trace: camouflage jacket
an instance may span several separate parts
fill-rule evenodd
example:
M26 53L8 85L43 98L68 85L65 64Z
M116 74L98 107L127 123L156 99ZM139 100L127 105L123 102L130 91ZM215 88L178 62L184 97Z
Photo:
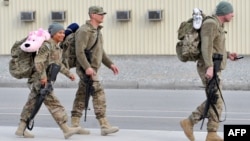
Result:
M102 63L109 68L110 68L111 64L113 64L106 54L103 48L103 38L100 30L102 29L102 26L98 26L98 28L97 29L93 27L90 23L90 21L86 21L86 24L83 25L75 32L76 48L77 66L79 67L80 66L84 69L90 68L91 67L95 69L97 72L101 65L101 63ZM84 50L86 49L90 49L94 44L97 38L97 32L99 32L98 36L98 40L96 46L92 49L92 53L91 64L89 64L85 55Z
M212 57L214 53L218 53L223 55L223 59L221 65L221 69L224 69L226 66L226 60L228 56L227 53L225 46L225 36L224 25L220 23L218 18L214 15L213 14L213 18L210 18L204 21L204 22L202 25L200 34L201 38L201 50L205 65L206 68L209 67L213 66L213 62Z
M53 39L51 39L47 42L45 41L40 48L36 56L35 57L35 66L40 78L44 78L46 77L49 79L47 76L46 71L49 65L50 64L54 63L61 66L60 72L66 76L69 77L70 73L70 71L66 68L62 62L62 50L59 46L58 43L57 45Z

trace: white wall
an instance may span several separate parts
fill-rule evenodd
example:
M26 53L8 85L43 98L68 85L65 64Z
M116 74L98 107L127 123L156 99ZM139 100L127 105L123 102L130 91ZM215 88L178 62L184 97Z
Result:
M20 39L27 35L32 30L36 30L41 27L46 29L51 22L50 17L50 12L55 11L66 10L66 21L61 22L65 27L71 23L76 22L83 25L88 18L88 7L92 5L98 5L103 7L108 14L105 17L103 24L104 28L102 31L104 35L104 47L108 54L123 55L131 54L142 55L154 54L159 55L171 55L175 54L175 45L177 41L177 30L181 21L188 19L191 16L193 7L198 7L208 14L210 14L214 11L216 4L221 0L9 0L9 5L5 7L3 0L0 0L0 22L0 54L9 54L11 46L15 41ZM250 20L249 15L250 11L248 7L250 4L250 0L228 0L233 4L235 11L235 16L232 22L226 24L226 30L228 31L226 43L228 51L235 51L241 54L250 54L250 42L248 38L250 31ZM163 20L156 22L149 22L147 19L147 10L163 10ZM131 20L127 22L117 22L115 17L116 10L131 10ZM32 11L36 11L36 20L33 22L20 22L20 11Z

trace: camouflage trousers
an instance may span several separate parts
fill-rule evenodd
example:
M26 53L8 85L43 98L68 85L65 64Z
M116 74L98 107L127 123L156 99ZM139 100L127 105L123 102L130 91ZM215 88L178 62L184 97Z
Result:
M44 102L43 102L48 109L51 114L58 125L63 124L61 123L66 123L68 119L66 112L64 108L61 104L57 97L55 95L53 91L45 97ZM30 94L29 93L28 99L26 103L23 108L21 115L21 120L26 121L30 116L35 106L37 97L39 96L39 92L41 88L40 82L36 79L36 81L33 81Z
M215 132L217 131L219 127L219 123L218 118L216 114L212 108L210 106L208 113L207 131L210 132ZM198 123L201 119L201 117L205 108L206 100L200 104L192 113L189 117L189 120L190 118L193 124L194 124ZM206 69L203 60L199 60L197 64L197 70L199 74L201 79L204 86L206 86L206 85L208 81L205 77ZM215 105L216 108L219 115L219 120L220 118L222 113L223 107L223 101L221 97L220 91L217 91L216 95L218 96L218 99ZM218 75L220 80L219 85L221 91L222 89L221 76L221 72L218 72L217 75Z
M96 119L98 119L106 117L106 99L104 90L100 82L99 81L97 76L96 76L93 83L94 90L94 94L92 96L92 100L95 116L96 114ZM76 93L71 114L72 117L82 117L82 113L85 108L85 104L86 92L85 94L86 85L82 79L80 79L78 84L78 88ZM83 72L78 69L76 69L77 73L80 78L83 78L85 74L83 74Z

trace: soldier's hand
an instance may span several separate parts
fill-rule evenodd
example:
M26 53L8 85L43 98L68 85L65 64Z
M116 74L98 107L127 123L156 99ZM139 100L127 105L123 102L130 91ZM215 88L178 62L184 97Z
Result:
M207 71L206 72L205 77L209 80L213 77L214 73L213 75L213 67L208 67Z
M45 86L47 83L47 78L41 78L40 81L41 85Z
M230 53L228 57L231 61L234 61L238 59L236 59L237 57L237 53Z
M76 80L75 79L75 75L74 74L70 74L69 77L71 80L72 81Z
M116 75L120 72L119 71L118 67L113 64L110 66L110 67L114 74Z
M92 78L96 76L96 73L94 69L90 67L91 68L87 68L85 72L86 74L87 75L91 77Z

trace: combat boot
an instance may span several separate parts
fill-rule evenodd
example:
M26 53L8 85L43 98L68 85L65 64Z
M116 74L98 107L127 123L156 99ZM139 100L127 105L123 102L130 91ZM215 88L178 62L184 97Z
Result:
M59 125L63 132L65 140L66 139L67 139L73 135L77 133L78 133L81 128L79 127L67 127L69 126L65 123L64 123L60 125Z
M194 126L190 120L188 119L183 119L185 120L181 120L180 123L181 126L187 138L191 141L195 141L195 138L193 132L193 126Z
M80 126L80 118L78 117L72 117L71 119L71 123L72 127L78 127L82 128L78 131L80 132L77 132L77 134L81 134L85 135L90 134L90 131L85 129Z
M104 136L108 135L109 134L114 133L119 131L119 128L117 127L111 126L108 122L106 118L97 119L99 120L99 123L101 127L101 135Z
M19 125L15 133L15 135L24 137L25 138L34 138L34 135L30 133L27 131L26 130L26 123L24 121L20 121Z
M223 139L219 136L218 136L216 132L208 132L206 139L206 141L223 141Z

